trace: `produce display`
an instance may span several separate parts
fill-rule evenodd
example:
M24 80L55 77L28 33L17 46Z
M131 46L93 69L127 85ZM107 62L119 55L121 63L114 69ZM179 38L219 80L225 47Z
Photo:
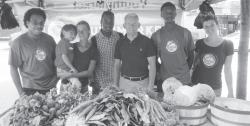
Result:
M59 93L56 88L52 89L45 95L37 93L33 95L27 96L25 95L19 98L15 103L9 117L9 126L184 126L184 122L179 119L179 113L175 106L188 106L204 104L209 102L213 102L215 98L215 94L211 87L205 84L199 84L192 87L184 85L179 81L173 77L164 81L162 86L163 86L164 97L160 96L156 93L152 91L138 89L135 93L123 92L116 87L110 86L102 90L98 95L94 95L90 92L86 92L85 94L81 94L77 89L70 85L64 86L63 90Z
M162 86L164 94L163 100L164 102L178 106L187 106L204 104L209 102L212 103L216 97L214 92L212 88L209 85L205 84L198 84L191 87L191 86L186 85L182 85L181 82L176 79L172 77L170 78L169 78L164 81Z
M168 107L168 109L163 109L162 105L159 102L152 98L153 95L147 91L139 90L135 93L126 93L121 91L117 88L111 86L104 89L97 95L89 95L89 93L82 94L77 92L73 87L69 86L65 88L67 89L58 94L56 89L51 89L51 91L44 95L42 94L36 93L33 95L20 97L15 103L11 112L9 119L9 126L175 126L179 125L179 117L176 111L172 107Z
M186 85L185 85L183 86L182 86L177 89L176 90L174 94L173 93L173 98L176 105L181 106L190 106L194 104L195 104L195 103L197 100L197 94L194 88Z
M213 103L215 100L216 95L215 95L214 91L209 85L205 84L200 84L200 83L198 84L193 86L193 88L195 88L197 95L197 99L200 101L207 101L211 103Z
M175 90L182 86L182 83L175 78L173 77L171 77L167 79L163 82L162 87L164 95L163 100L164 101L170 104L173 104L173 95L175 92Z
M152 126L172 126L177 125L178 121L178 117L177 113L173 110L169 111L165 111L159 102L151 98L144 92L140 92L135 94L129 93L125 93L121 92L114 88L106 88L101 94L94 99L83 102L71 111L65 126L92 126L90 125L97 126Z
M79 93L76 93L76 89L75 89L69 85L68 84L65 91L64 91L59 94L57 93L56 88L52 89L45 95L44 95L37 93L33 95L27 96L25 95L18 99L15 103L14 107L13 112L10 117L10 126L63 126L66 120L66 118L68 114L68 112L80 103L89 99L89 97L87 93L83 94Z

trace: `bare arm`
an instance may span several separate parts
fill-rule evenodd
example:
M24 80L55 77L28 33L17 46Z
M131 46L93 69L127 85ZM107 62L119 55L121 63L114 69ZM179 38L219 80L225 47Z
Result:
M160 73L160 67L161 65L159 60L157 59L161 59L159 53L160 55L160 50L158 48L157 43L161 41L160 38L160 34L158 34L154 33L151 37L151 39L153 42L154 46L156 50L156 78L155 76L156 81L160 81L161 80Z
M198 57L198 55L195 51L194 54L194 60L190 70L190 76L192 76L194 70L197 64L196 61Z
M62 58L64 62L69 68L75 72L77 72L75 68L74 68L67 55L63 54L62 53Z
M156 56L151 56L153 57L148 57L147 59L149 63L149 82L148 89L153 89L155 79L156 73Z
M20 76L18 70L18 68L12 65L10 65L10 73L13 81L20 96L24 94L23 90L22 89L21 81L20 80Z
M121 60L119 59L115 59L114 68L114 84L118 87L119 87L120 73Z
M72 73L70 77L77 77L75 78L84 77L91 77L89 78L93 77L94 72L96 65L96 61L95 60L91 60L89 66L88 70L79 72L77 73Z
M190 50L188 54L187 62L190 70L192 67L195 55L193 50Z
M227 84L228 90L228 97L233 97L233 93L232 82L232 71L231 67L232 59L232 55L228 56L227 56L225 61L224 68L225 80Z
M187 62L190 70L192 67L192 66L194 59L194 48L195 48L193 39L190 31L189 31L184 33L184 37L186 37L188 42L187 45L186 50L185 48L187 56Z

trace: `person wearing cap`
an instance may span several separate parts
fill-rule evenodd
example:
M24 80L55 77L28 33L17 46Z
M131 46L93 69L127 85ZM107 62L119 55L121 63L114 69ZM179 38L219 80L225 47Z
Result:
M151 37L153 41L157 48L157 59L160 58L161 63L159 66L159 71L160 79L163 81L168 78L171 77L175 77L185 85L185 84L189 84L191 81L190 73L190 69L191 69L194 57L194 45L191 33L189 30L178 25L174 21L177 14L176 13L176 8L174 4L170 2L165 2L161 7L161 16L164 20L165 21L165 25L154 33L153 33L152 37ZM162 85L158 85L159 88ZM160 88L157 89L161 90Z
M130 92L134 92L138 90L136 89L142 88L147 89L152 91L153 90L154 82L156 71L156 66L155 62L156 58L156 52L154 48L153 42L147 37L138 32L139 26L140 28L139 17L134 13L130 13L125 16L125 20L124 27L126 31L126 33L125 37L124 37L118 41L115 49L115 53L114 57L115 57L114 80L115 84L120 88L124 90Z

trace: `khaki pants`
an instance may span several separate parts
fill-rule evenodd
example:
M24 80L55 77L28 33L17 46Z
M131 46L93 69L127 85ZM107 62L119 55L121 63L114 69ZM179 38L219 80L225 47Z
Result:
M120 78L119 87L127 92L135 92L138 90L136 89L142 88L146 88L148 87L149 79L147 78L143 79L145 80L137 81L132 81L125 78L121 76Z
M78 78L70 78L68 79L72 85L78 87L76 88L80 88L78 89L81 90L81 85L82 85ZM57 74L66 74L71 73L67 71L59 68L57 68Z

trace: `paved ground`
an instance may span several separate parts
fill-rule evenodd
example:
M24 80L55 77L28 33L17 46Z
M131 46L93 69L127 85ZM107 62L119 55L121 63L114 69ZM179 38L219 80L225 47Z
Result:
M11 106L18 97L18 95L13 83L10 77L8 62L8 50L9 50L7 42L1 42L0 40L0 113L2 112ZM234 89L235 89L236 76L237 70L237 53L235 53L232 65L233 71ZM223 87L222 96L226 96L227 94L227 92L225 82L223 78ZM248 84L248 100L250 100L250 81ZM250 55L249 58L249 63L248 72L249 70L248 78L250 78ZM224 75L223 76L224 78Z
M18 95L13 83L12 83L9 71L8 62L8 46L7 42L0 42L0 113L5 110L12 105L16 98L17 100L18 96Z

